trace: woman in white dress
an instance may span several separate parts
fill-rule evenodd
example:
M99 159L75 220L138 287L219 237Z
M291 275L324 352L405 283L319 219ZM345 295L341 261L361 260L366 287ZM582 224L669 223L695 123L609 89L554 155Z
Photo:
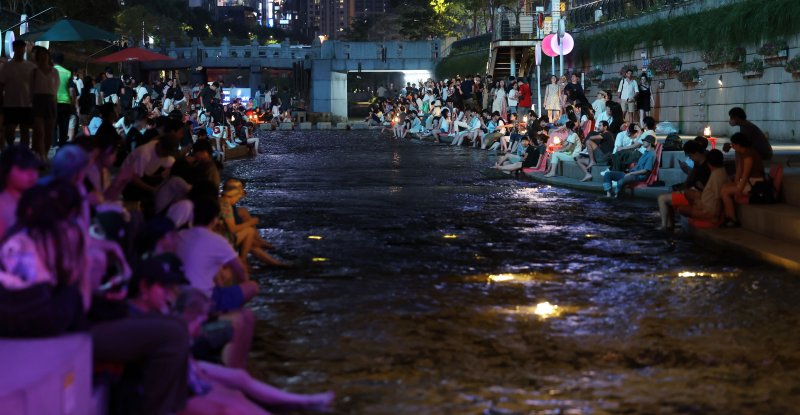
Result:
M492 106L492 112L499 112L502 118L506 119L507 106L508 104L507 99L507 95L505 89L505 84L504 80L500 80L497 84L495 91L495 95L494 100Z
M558 83L558 78L554 75L550 76L551 83L546 88L544 100L544 106L548 113L548 117L551 122L555 122L559 118L561 113L560 90Z

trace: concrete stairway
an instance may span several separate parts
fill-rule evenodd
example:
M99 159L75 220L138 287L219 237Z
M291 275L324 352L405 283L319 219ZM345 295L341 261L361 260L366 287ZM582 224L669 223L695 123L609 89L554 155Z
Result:
M743 205L737 207L737 215L742 227L733 229L718 229L696 230L698 235L723 245L738 248L758 257L798 273L800 273L800 168L785 168L782 186L783 199L781 203L765 205Z
M673 151L669 152L665 151L662 155L661 167L659 169L659 180L664 181L668 190L672 185L682 183L686 180L686 174L679 168L678 161L684 160L685 156L683 152ZM560 161L557 173L563 177L581 180L585 175L575 161ZM591 183L602 183L604 178L600 173L609 167L596 165L591 168L592 178Z

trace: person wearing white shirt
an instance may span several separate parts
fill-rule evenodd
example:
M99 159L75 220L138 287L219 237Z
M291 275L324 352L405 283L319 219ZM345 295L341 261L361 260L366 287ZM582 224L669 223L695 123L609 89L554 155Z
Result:
M636 97L639 91L637 83L633 76L633 71L629 69L626 72L625 77L620 82L618 89L619 96L621 104L625 113L625 121L629 123L633 123L636 111Z
M3 108L4 120L4 135L9 146L15 142L15 132L19 125L21 142L26 146L30 141L29 131L33 125L32 81L32 74L36 67L33 63L24 59L26 42L22 40L15 40L12 45L14 53L13 58L0 67L0 104Z
M77 92L77 97L79 97L82 95L84 86L83 80L78 72L73 72L72 82L75 84Z
M575 131L577 127L573 121L568 121L566 124L566 128L570 133L565 142L564 146L559 150L552 153L549 168L545 177L555 177L557 168L559 161L567 161L574 160L579 157L580 153L583 148L580 138Z
M642 131L638 124L632 123L624 130L617 135L614 146L611 162L611 170L622 171L629 165L636 162L641 157L643 149L642 144Z
M519 97L518 84L515 82L513 82L511 88L508 92L507 96L508 104L508 113L516 113L519 100L518 99Z
M599 127L600 121L606 121L611 126L613 122L612 112L611 107L606 107L603 111L595 113L595 126L599 131Z
M608 96L606 92L601 89L598 93L598 98L592 103L592 107L596 115L605 112L607 106L606 103L608 99Z

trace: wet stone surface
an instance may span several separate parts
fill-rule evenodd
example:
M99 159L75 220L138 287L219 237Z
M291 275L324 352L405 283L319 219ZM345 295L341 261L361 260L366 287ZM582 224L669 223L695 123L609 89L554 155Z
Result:
M800 279L742 256L703 245L684 237L667 238L653 230L658 220L652 201L602 201L598 196L521 181L485 179L478 171L492 163L487 152L386 139L373 132L301 132L273 133L261 140L266 152L255 159L229 162L224 175L245 179L249 196L241 203L263 218L262 234L278 248L273 253L298 265L291 270L256 270L263 294L253 305L260 319L249 368L260 378L295 391L337 390L337 414L670 414L797 413L800 402Z

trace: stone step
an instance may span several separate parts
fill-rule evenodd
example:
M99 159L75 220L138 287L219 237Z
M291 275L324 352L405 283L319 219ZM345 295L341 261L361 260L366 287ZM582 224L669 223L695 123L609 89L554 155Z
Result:
M282 130L292 130L294 125L290 122L283 122L279 124L279 129Z
M667 187L677 184L682 183L686 180L686 174L679 168L667 168L663 169L659 168L659 180L664 181ZM575 161L561 161L558 172L562 176L579 180L583 178L585 175ZM603 182L603 177L600 173L609 167L604 165L602 166L596 165L593 166L591 171L592 175L592 182Z
M350 125L350 129L353 130L364 130L368 129L368 124L365 122L351 122Z
M744 229L773 238L800 243L800 210L796 206L792 206L784 203L778 204L756 205L739 205L737 215Z
M332 127L331 122L319 122L316 124L316 128L319 130L330 130Z
M738 250L796 273L800 273L800 253L795 242L778 240L769 236L761 234L742 228L727 229L723 228L715 228L713 229L697 229L691 230L695 235L726 248L730 248Z
M91 338L85 334L78 334L51 338L33 339L0 339L0 367L4 368L0 374L0 413L26 415L55 414L94 414L92 407L92 347Z
M677 184L683 183L687 180L687 175L679 168L659 168L658 179L665 182L666 186L671 186Z
M800 208L800 175L791 174L787 171L785 171L782 184L783 196L785 203L796 208Z

